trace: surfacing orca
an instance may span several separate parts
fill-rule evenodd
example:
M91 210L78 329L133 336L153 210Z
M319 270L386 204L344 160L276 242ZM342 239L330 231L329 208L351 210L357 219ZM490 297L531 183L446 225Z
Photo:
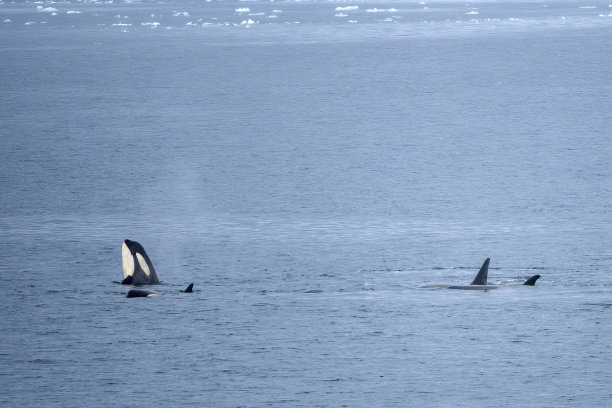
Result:
M158 295L158 293L154 291L150 290L142 289L131 289L127 294L126 298L143 297L149 297L153 296ZM192 293L194 284L192 282L186 289L181 291L181 292L188 293Z
M155 270L149 257L140 243L126 239L122 245L122 265L124 278L121 284L138 286L139 285L147 285L160 284ZM140 297L148 297L158 295L156 291L141 289L132 289L127 294L127 298ZM189 293L193 293L194 282L181 292Z
M437 284L422 286L422 288L442 288L451 289L474 290L490 290L495 289L499 287L499 285L492 285L488 284L488 271L490 260L488 257L484 262L479 271L470 285L457 285ZM540 278L540 275L535 275L526 280L523 285L534 286L536 281Z
M148 297L158 295L158 293L154 291L142 289L131 289L127 294L127 298L142 297Z

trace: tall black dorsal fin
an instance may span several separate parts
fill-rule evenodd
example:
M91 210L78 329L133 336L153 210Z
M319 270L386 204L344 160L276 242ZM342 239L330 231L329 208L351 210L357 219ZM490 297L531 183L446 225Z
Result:
M491 258L487 258L484 262L480 269L478 273L472 282L471 285L487 285L488 271L489 263Z
M192 293L193 291L193 289L194 283L192 283L183 291L187 293Z
M531 276L526 282L525 280L524 285L533 286L534 286L536 282L540 277L540 275L538 274Z

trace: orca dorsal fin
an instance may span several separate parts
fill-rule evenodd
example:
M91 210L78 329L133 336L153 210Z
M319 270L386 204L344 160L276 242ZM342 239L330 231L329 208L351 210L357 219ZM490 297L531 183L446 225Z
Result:
M490 259L491 258L487 258L484 262L480 269L478 273L472 282L471 285L487 285L488 274L488 270Z
M133 281L133 277L132 275L128 275L122 282L119 282L124 285L131 285Z
M541 275L538 274L534 275L524 282L524 285L533 286L534 286L536 282L540 277L540 276Z
M194 283L192 283L183 291L187 293L192 293L193 291L193 289Z

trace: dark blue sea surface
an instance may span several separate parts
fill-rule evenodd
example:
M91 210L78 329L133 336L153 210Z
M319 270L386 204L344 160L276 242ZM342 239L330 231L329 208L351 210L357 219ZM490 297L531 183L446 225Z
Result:
M375 2L188 2L3 2L0 9L0 405L10 407L202 406L207 407L607 407L612 399L612 6L602 1ZM121 242L127 238L140 242L150 255L162 284L154 287L159 297L128 299L121 281ZM502 287L486 292L420 288L433 283L469 284L486 257L492 258L488 281ZM534 273L542 276L534 288L520 285ZM194 294L180 292L194 281Z

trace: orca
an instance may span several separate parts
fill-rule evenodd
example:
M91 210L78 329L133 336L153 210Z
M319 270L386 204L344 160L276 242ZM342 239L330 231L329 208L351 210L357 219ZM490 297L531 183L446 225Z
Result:
M135 285L160 284L155 270L149 257L140 243L126 239L122 245L122 263L124 280L120 283Z
M159 280L157 274L149 257L141 244L135 241L127 239L122 243L122 255L123 281L117 283L134 286L159 284ZM158 295L155 291L143 289L131 289L127 294L127 298L140 297L148 297ZM189 293L193 293L194 282L181 292Z
M157 292L151 290L141 289L131 289L127 294L126 298L143 297L149 297L159 295ZM186 289L181 291L181 292L188 293L193 293L193 288L194 284L192 282Z
M127 298L142 297L148 297L158 295L158 293L154 291L142 289L131 289L127 294Z
M531 276L527 281L525 281L523 285L531 286L535 286L536 281L542 276L538 274Z
M499 288L499 285L492 285L488 283L488 271L490 260L488 257L484 262L477 274L470 285L459 285L437 284L421 286L424 288L441 288L450 289L473 290L491 290ZM523 285L534 286L536 281L540 278L540 275L535 275L526 280Z

